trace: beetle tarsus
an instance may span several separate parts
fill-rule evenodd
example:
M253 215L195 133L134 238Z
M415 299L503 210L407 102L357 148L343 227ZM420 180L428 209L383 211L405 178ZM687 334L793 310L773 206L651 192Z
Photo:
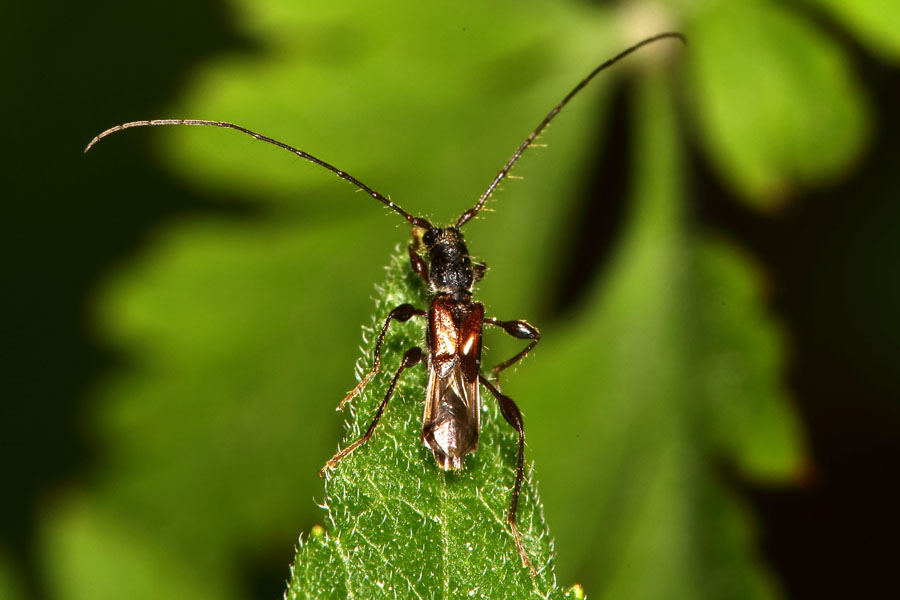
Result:
M538 572L529 558L520 538L520 534L516 525L515 521L509 521L517 549L521 559L523 566L528 568L533 578L537 577Z

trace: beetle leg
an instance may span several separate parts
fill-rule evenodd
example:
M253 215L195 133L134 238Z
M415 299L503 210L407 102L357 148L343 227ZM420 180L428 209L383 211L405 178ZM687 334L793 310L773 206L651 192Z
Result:
M345 404L360 394L375 374L380 370L381 354L381 348L389 326L392 320L404 322L415 316L425 316L425 311L414 308L411 304L402 304L393 309L388 316L377 339L374 354L374 363L372 368L360 381L353 390L349 391L339 404L336 410L341 411Z
M472 265L474 280L476 283L483 279L484 275L486 274L487 266L484 262L473 262Z
M371 423L363 436L335 454L318 472L320 476L324 476L326 470L334 468L338 462L350 454L358 447L365 443L372 435L383 414L384 411L393 393L399 379L404 370L416 364L422 360L423 353L420 347L413 347L405 353L401 364L396 372L386 393Z
M408 248L409 256L412 270L418 275L427 283L429 282L428 267L422 257L417 253L413 244L410 244Z
M538 574L524 549L516 523L516 514L519 496L524 477L524 444L525 440L522 416L515 402L509 397L504 395L489 381L484 376L479 376L480 381L491 393L498 402L501 412L506 420L518 433L518 448L515 479L510 504L507 515L507 520L512 531L516 546L524 566L528 567L533 577Z
M492 379L497 380L499 373L525 357L536 345L540 339L540 333L538 329L523 320L503 321L495 318L487 317L483 319L485 323L500 327L512 336L518 339L530 339L532 342L516 355L509 359L498 364L491 369Z

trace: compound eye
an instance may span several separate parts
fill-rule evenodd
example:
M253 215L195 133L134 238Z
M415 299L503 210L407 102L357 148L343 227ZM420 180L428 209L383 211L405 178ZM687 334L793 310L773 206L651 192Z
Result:
M432 247L436 243L438 235L440 230L436 228L432 228L425 232L422 239L424 244L428 247Z

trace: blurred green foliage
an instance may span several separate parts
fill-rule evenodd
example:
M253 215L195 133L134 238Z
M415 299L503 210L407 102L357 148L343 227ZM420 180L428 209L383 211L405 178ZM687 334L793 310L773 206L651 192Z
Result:
M788 199L792 189L835 178L859 156L870 129L866 100L836 42L811 22L781 3L753 0L625 4L618 9L501 1L462 5L364 3L312 4L267 0L234 3L237 24L258 46L254 52L220 54L196 69L166 116L229 119L307 150L347 170L414 213L445 223L471 205L514 148L559 97L596 64L640 37L672 28L688 34L690 47L654 48L591 85L541 138L550 148L531 150L493 201L493 211L467 226L469 248L492 267L478 291L493 316L530 319L543 330L543 342L503 388L521 405L549 526L556 541L559 580L582 582L592 598L773 597L779 591L759 562L749 516L716 476L723 462L756 481L787 482L803 466L803 444L782 389L784 341L766 310L761 275L750 259L728 241L695 227L690 210L690 188L681 159L686 135L697 135L720 178L756 210L771 210ZM316 471L335 449L341 425L332 409L352 380L358 324L372 322L370 297L395 244L406 240L406 228L367 197L314 166L230 132L183 128L119 134L152 138L161 160L193 187L252 202L262 215L254 219L199 216L181 219L158 233L143 256L119 268L97 298L96 326L127 362L93 392L87 426L106 457L86 482L46 506L38 548L53 597L235 598L245 594L236 564L290 543L325 515L311 501L323 495ZM611 85L625 74L634 77L634 151L627 219L608 268L597 275L577 312L544 322L537 319L566 248L582 175L595 169L590 152ZM809 0L881 54L896 60L900 43L897 2L847 3ZM489 338L488 364L511 354L516 344ZM0 563L0 585L15 598L18 585ZM95 150L114 153L120 139L110 138Z

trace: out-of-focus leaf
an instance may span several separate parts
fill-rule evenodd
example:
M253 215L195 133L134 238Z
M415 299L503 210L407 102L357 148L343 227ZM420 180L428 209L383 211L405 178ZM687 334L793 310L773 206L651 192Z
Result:
M0 552L0 598L8 600L17 600L26 598L22 583L12 561L6 552Z
M702 418L698 421L699 429L714 442L713 452L730 460L748 477L762 480L785 479L798 475L799 435L784 387L782 373L785 363L784 343L779 329L765 309L766 301L762 294L762 275L749 259L723 240L697 236L695 249L690 263L693 268L693 312L688 342L696 363L693 373Z
M320 249L329 247L337 232L362 239L381 217L310 228L220 221L186 221L159 240L142 264L116 277L106 294L100 317L106 335L122 348L129 362L99 390L92 430L103 445L114 449L101 467L90 499L140 533L134 543L164 543L194 566L194 573L210 589L215 581L224 582L222 597L239 594L230 565L238 548L265 546L277 536L286 551L290 547L282 532L287 526L299 531L303 513L313 519L312 491L321 485L315 474L333 444L338 428L332 412L340 391L349 384L352 363L341 349L354 344L358 326L334 327L340 320L324 321L320 316L333 311L364 312L367 299L354 293L352 278L332 277L351 266ZM101 532L100 526L85 529L53 557L60 576L78 572L77 566L65 566L65 559L80 561L76 543L104 545L104 540L89 542L90 535ZM374 252L357 255L352 266L373 277L380 273L383 260ZM57 585L74 591L80 580ZM296 515L294 525L285 525L285 515Z
M687 32L691 49L686 54L690 79L690 99L710 160L720 168L728 181L756 207L771 208L797 187L835 178L858 155L868 130L868 115L863 97L837 44L783 5L765 0L739 0L710 3L692 15Z
M43 542L48 551L45 569L53 599L84 600L123 597L151 600L166 597L213 599L227 596L227 582L206 579L167 546L166 541L141 529L141 524L127 516L121 517L105 509L98 498L72 497L66 499L44 525Z
M855 33L876 52L894 60L900 60L900 3L893 0L809 0L822 6L829 11Z
M421 442L422 405L427 379L423 363L404 373L372 438L335 466L326 485L327 530L313 535L298 551L288 593L291 598L521 598L563 598L564 591L556 587L550 541L530 477L522 487L517 518L524 546L539 574L536 578L522 565L506 515L515 474L517 435L501 416L493 398L487 393L483 399L479 449L467 457L465 468L457 472L442 472ZM384 345L383 371L353 403L343 447L358 439L370 424L406 349L423 345L423 319L417 318L405 324L393 323ZM380 289L363 360L366 370L372 363L374 338L391 308L407 302L422 308L428 304L423 282L410 271L408 257L401 253L395 257L386 281Z
M758 307L758 278L739 256L707 242L690 228L684 215L680 153L671 101L659 78L643 84L638 101L633 203L625 237L605 280L597 284L590 307L564 331L548 332L535 365L518 373L510 393L522 393L527 425L546 420L555 426L535 428L530 440L541 460L538 473L545 482L546 511L563 563L580 558L585 587L595 597L624 598L772 598L773 587L754 555L747 517L717 480L716 465L728 460L755 476L776 480L795 471L799 460L797 431L778 388L777 331Z

